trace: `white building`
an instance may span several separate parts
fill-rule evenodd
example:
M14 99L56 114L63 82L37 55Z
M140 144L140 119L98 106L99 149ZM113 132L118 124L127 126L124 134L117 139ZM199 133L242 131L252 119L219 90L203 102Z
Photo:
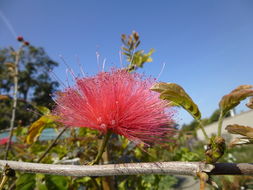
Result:
M253 127L253 110L248 110L250 111L243 112L232 117L225 118L223 121L222 130L222 135L225 139L229 141L229 140L234 139L234 138L240 136L238 135L233 135L227 132L227 130L225 130L226 126L232 124L237 124L242 125L249 126ZM213 123L204 127L206 132L210 138L212 134L217 134L218 122L214 122L216 123ZM205 140L204 136L201 130L199 128L197 131L197 138L200 140Z

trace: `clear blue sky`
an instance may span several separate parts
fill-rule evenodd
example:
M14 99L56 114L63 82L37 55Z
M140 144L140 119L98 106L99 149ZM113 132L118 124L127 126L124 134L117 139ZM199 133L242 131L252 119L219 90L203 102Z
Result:
M68 64L78 73L79 69L77 56L86 73L95 74L98 70L96 55L96 51L107 60L106 68L113 66L120 66L119 53L121 44L120 36L123 32L129 34L134 30L139 32L142 42L141 47L147 51L153 47L156 51L153 56L154 62L146 64L145 68L139 71L157 77L165 61L166 66L160 78L161 81L177 83L184 87L198 105L204 117L209 117L218 106L218 102L222 96L241 84L253 84L253 0L247 0L159 0L155 1L133 0L124 1L118 0L77 0L73 1L53 0L0 0L0 14L4 14L13 27L16 34L22 36L36 46L43 46L52 59L60 63L55 72L63 82L66 77L66 67L58 56L62 54ZM0 23L0 47L17 46L17 41L1 18ZM180 111L177 116L178 123L191 122L191 117L184 111Z

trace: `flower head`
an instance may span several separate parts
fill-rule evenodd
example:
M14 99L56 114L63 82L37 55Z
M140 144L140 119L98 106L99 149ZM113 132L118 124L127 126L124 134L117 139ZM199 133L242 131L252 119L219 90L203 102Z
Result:
M4 145L8 143L9 139L10 138L6 137L1 139L0 140L0 145Z
M113 69L109 72L100 72L95 76L76 79L76 83L74 87L70 87L59 93L56 99L57 105L54 112L61 119L59 119L63 124L76 127L85 127L97 130L106 133L110 131L117 134L122 135L138 144L142 142L147 143L165 141L167 137L172 135L174 131L172 117L174 111L168 111L164 102L158 98L158 94L149 90L154 80L149 78L148 79L137 73L130 73L124 70Z

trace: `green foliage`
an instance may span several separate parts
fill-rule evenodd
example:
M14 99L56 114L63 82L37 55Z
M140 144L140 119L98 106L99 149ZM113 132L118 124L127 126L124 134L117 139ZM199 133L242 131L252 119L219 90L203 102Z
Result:
M128 65L127 70L130 72L135 70L138 68L142 68L145 62L152 62L151 54L152 55L154 51L154 49L152 49L147 53L145 55L144 50L140 50L136 51L136 50L140 44L140 41L139 36L137 32L133 31L131 35L128 36L124 34L121 36L121 40L123 44L122 50L123 50L122 54L126 56L127 60L130 64Z
M182 147L177 150L175 155L173 159L176 161L199 161L200 159L199 153L198 155L196 152L191 152L188 148L184 147Z
M16 189L23 190L34 190L36 185L35 176L36 176L35 174L31 174L25 173L26 174L21 174L18 178L16 182Z
M166 190L170 187L171 187L177 183L177 179L175 177L167 175L145 175L143 176L136 176L134 180L129 181L125 180L120 183L118 187L119 187L119 190L129 190L127 189L140 190L144 189L153 190Z
M64 176L60 176L46 175L45 177L46 185L47 189L50 190L67 190L68 188L68 178Z
M58 126L57 125L53 116L51 115L43 115L45 116L41 116L39 119L32 123L32 124L29 128L28 134L26 138L26 142L29 144L33 143L34 142L38 139L42 132L45 128L54 127Z
M27 111L27 108L31 108L35 105L45 106L48 107L52 107L53 103L51 96L55 91L58 86L58 82L52 80L49 74L52 69L59 64L53 61L52 61L46 53L43 48L37 48L33 46L29 46L22 49L19 64L18 84L19 88L18 95L18 101L16 114L17 114L15 125L16 127L18 125L18 121L23 125L27 125L31 123L37 116ZM0 111L1 118L0 121L0 129L3 129L9 127L9 121L11 117L12 101L12 93L11 89L13 85L13 68L12 66L15 61L15 51L11 48L4 48L0 50L0 94L9 95L9 99L0 100L0 105L2 109Z
M27 109L29 106L28 104L20 99L19 99L17 103L17 110L16 115L15 126L22 125L26 125L30 124L33 120L37 118L37 117L34 113L27 111ZM0 130L8 128L10 125L11 112L12 104L12 99L10 98L8 99L0 100L0 108L1 106L0 113L1 117L0 118Z

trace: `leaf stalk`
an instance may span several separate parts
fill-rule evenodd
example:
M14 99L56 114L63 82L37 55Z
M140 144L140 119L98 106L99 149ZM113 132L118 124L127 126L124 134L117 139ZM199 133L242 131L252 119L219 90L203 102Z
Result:
M223 110L221 110L218 122L218 127L217 136L221 136L222 126L224 116L223 115Z
M106 147L108 142L111 135L111 132L107 132L104 138L103 139L101 146L99 148L98 153L96 157L89 165L91 165L98 164L105 150L105 146Z

